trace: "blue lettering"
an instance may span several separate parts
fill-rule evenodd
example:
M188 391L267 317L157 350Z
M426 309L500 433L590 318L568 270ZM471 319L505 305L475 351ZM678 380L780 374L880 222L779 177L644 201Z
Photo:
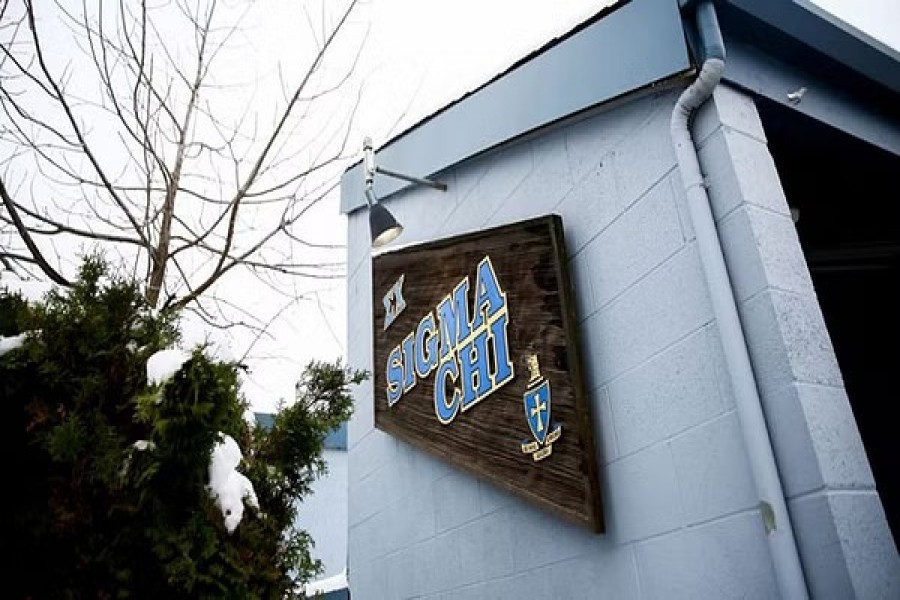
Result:
M483 324L485 316L489 319L493 315L505 307L505 298L499 287L490 258L486 256L478 265L475 290L476 294L473 311L473 321L471 325L471 330L476 330Z
M402 394L402 384L403 376L402 359L399 345L394 347L388 357L386 368L387 391L388 405L391 406L399 400Z
M469 342L460 348L458 355L461 366L460 368L463 390L462 410L465 411L485 397L491 390L487 352L487 343L488 333L487 329L483 329Z
M453 421L459 409L461 394L458 388L454 387L451 398L448 400L446 396L447 384L446 380L449 376L451 382L455 383L459 375L459 370L454 356L439 365L435 379L434 390L435 411L439 421L443 424L448 424Z
M491 324L490 329L493 341L496 370L492 378L493 388L496 389L510 381L514 375L513 366L508 353L507 330L508 313L505 312Z
M451 294L444 297L435 308L421 319L416 329L408 334L389 354L386 366L386 390L389 407L396 403L421 380L437 370L434 383L435 413L442 424L450 424L461 411L467 410L511 381L514 376L514 366L509 354L508 331L509 316L505 293L501 289L489 256L485 256L477 265L473 305L469 303L469 277L460 280Z
M415 342L416 346L415 361L416 371L419 378L425 378L437 366L438 360L438 336L436 336L436 328L433 313L429 312L420 322L416 334L416 338Z
M415 352L414 345L414 334L411 332L403 341L402 345L403 351L403 366L404 376L403 392L405 393L414 387L416 383L416 374L414 368L414 356Z
M458 343L468 337L471 331L469 320L468 301L468 295L469 287L468 278L465 278L455 287L452 300L450 296L443 297L437 308L440 325L440 356L443 361L456 347Z

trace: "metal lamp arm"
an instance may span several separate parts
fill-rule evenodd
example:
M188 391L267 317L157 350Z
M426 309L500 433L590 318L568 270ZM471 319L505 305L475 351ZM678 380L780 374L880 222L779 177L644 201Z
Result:
M376 164L371 138L366 137L363 143L364 156L365 178L366 196L370 203L374 201L369 195L375 196L371 189L374 183L375 174L378 173L412 183L428 186L443 191L447 191L447 184L425 178L417 177L400 173L386 169Z

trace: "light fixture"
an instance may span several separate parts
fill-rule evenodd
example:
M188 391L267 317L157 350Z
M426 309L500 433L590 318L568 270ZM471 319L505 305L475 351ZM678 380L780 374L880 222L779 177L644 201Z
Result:
M375 164L375 158L371 138L366 137L363 142L365 177L365 188L364 193L368 206L371 237L371 245L376 248L387 244L397 238L403 232L403 227L394 217L378 200L373 189L375 174L379 173L409 182L428 186L446 192L447 184L423 178L406 175L388 170Z

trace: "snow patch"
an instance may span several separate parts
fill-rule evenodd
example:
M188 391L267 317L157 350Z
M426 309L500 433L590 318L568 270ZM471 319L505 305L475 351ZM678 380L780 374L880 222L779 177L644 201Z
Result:
M216 361L224 363L235 363L236 359L231 347L231 338L228 332L216 329L207 329L204 325L191 321L186 321L181 324L182 348L193 348L199 346L203 348L205 356L212 361Z
M2 356L9 352L22 346L26 338L26 332L18 335L9 337L0 336L0 356Z
M305 584L304 594L308 597L314 597L318 594L325 594L334 591L348 588L346 568L339 573L330 577L316 581Z
M220 433L221 440L213 449L209 470L209 488L210 492L223 514L225 526L229 533L233 532L242 519L244 511L244 499L253 508L259 509L258 499L252 484L248 478L235 470L242 459L241 451L235 440L229 436Z
M192 355L180 349L164 349L155 353L147 359L147 377L149 385L155 385L164 382L173 376Z

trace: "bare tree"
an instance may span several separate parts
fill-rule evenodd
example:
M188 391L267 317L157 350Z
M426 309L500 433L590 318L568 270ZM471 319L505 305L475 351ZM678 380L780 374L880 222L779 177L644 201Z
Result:
M344 271L335 246L310 241L300 230L301 218L334 189L348 151L347 141L359 96L345 93L364 37L351 29L357 0L348 0L339 7L332 0L298 12L298 22L289 24L309 56L293 56L277 69L279 93L258 94L254 82L234 76L241 59L267 31L247 27L260 11L270 10L268 2L210 0L62 1L0 0L0 269L42 277L67 286L73 267L72 252L97 247L120 259L145 285L145 296L151 307L189 307L213 323L224 314L216 288L227 274L242 270L254 273L260 282L281 290L285 278L335 278ZM356 37L355 50L331 57L347 36ZM61 37L79 51L60 55Z

